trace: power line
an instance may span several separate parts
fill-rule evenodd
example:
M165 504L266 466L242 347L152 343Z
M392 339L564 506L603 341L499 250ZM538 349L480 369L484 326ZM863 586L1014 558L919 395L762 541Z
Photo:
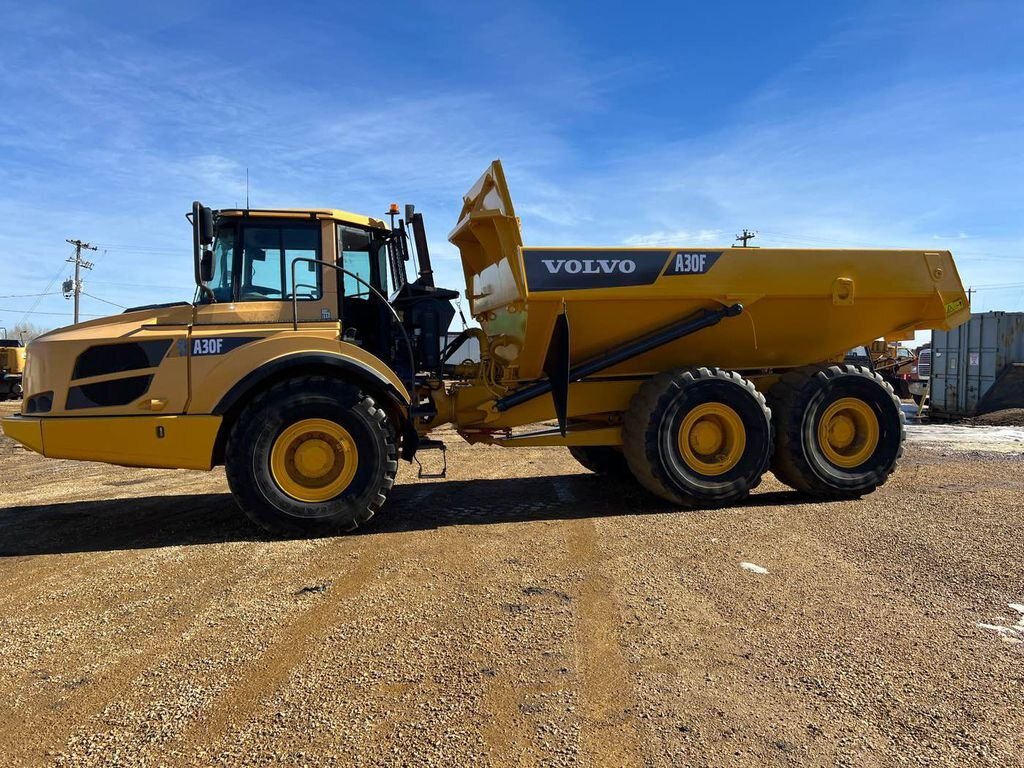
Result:
M21 318L20 322L24 323L27 319L28 314L32 314L42 300L42 297L48 293L56 281L60 278L66 267L61 266L48 284L44 290L45 292L39 296L28 311Z
M134 283L103 280L91 280L91 284L99 284L113 286L148 288L153 288L155 283Z
M179 248L166 248L157 246L153 246L129 244L114 244L102 246L104 251L119 252L141 252L161 254L182 254L187 253L187 249Z
M760 230L760 234L774 240L799 242L813 244L826 244L835 245L841 247L849 247L871 249L878 249L880 246L841 240L824 237L819 237L803 235L797 235L775 231Z
M50 295L58 295L61 293L58 291L50 291L52 292L44 293L21 294L9 295L0 295L0 299L15 298L19 298L38 297Z
M23 312L25 316L31 314L38 315L66 316L66 312L52 312L32 310L28 310L4 308L0 308L0 312L16 313ZM105 317L102 315L83 313L82 316L87 317ZM24 323L24 317L22 321Z
M125 305L121 305L116 303L93 295L88 293L83 290L82 294L91 298L98 301L117 307L122 309L126 309Z
M1009 289L1021 287L1024 287L1024 282L1018 282L1016 283L1000 283L988 284L974 285L971 287L975 290L990 290Z
M774 231L758 230L762 240L770 240L785 244L796 243L817 247L831 247L852 248L870 250L887 250L888 246L832 238L793 234ZM961 250L958 259L966 260L990 260L995 261L1016 260L1020 257L1015 254L1007 254L999 255L988 253L979 253L968 250ZM930 250L926 248L919 250Z

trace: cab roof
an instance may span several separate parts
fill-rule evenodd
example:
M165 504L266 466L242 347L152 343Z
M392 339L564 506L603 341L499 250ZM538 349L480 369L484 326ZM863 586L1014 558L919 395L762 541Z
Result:
M253 217L262 218L266 217L306 219L328 219L350 224L366 227L386 229L385 221L338 209L314 208L305 209L281 208L279 209L222 209L216 212L219 216L238 217Z

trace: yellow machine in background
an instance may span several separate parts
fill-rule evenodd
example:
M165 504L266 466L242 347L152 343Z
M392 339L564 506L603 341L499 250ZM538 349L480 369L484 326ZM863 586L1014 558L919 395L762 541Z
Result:
M383 504L394 482L398 455L411 460L418 451L444 448L428 434L449 423L468 441L502 445L567 446L582 464L597 472L631 477L676 505L722 505L743 499L770 467L785 484L818 497L850 497L869 492L886 480L902 450L903 416L890 388L871 370L837 363L847 349L877 338L904 338L916 330L955 327L970 317L967 298L948 251L715 248L525 248L500 162L495 161L468 193L451 239L461 253L471 314L479 324L444 346L457 292L434 286L423 219L408 205L403 220L393 205L388 222L335 210L212 210L194 203L192 216L197 292L196 302L138 308L47 334L33 342L23 412L2 422L6 433L45 456L97 460L137 466L209 468L223 463L237 502L256 522L272 530L310 535L351 529L369 519ZM470 340L479 344L480 362L464 360L459 347ZM405 265L414 250L419 274L409 283Z
M7 338L5 333L4 338L0 339L0 399L19 399L22 395L23 387L22 382L26 359L26 348L21 341Z
M878 339L868 345L849 350L844 361L859 365L866 365L881 376L883 380L892 387L896 395L902 399L908 399L912 396L908 385L914 378L914 369L917 359L913 351L896 341ZM914 341L912 336L901 341Z

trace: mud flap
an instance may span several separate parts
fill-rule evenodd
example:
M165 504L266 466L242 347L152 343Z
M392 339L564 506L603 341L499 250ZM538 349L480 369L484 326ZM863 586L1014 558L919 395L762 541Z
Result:
M556 318L543 369L550 383L554 408L560 432L563 437L567 434L567 404L570 373L570 328L567 314L563 306L563 312Z

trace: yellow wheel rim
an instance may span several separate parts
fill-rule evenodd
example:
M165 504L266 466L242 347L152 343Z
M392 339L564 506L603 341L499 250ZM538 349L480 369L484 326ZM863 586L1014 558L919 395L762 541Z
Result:
M294 499L304 502L321 502L334 498L343 492L353 480L358 466L358 449L350 433L338 424L324 419L305 419L289 426L274 440L270 460L272 476L281 490Z
M872 456L878 445L880 433L879 423L875 413L868 403L858 398L848 397L833 402L824 412L819 423L817 433L819 446L827 459L839 468L850 469L860 466Z
M746 445L746 431L741 419L733 408L720 403L706 403L697 406L687 413L680 425L677 436L679 452L687 465L696 472L709 476L721 475L732 469L739 463Z

